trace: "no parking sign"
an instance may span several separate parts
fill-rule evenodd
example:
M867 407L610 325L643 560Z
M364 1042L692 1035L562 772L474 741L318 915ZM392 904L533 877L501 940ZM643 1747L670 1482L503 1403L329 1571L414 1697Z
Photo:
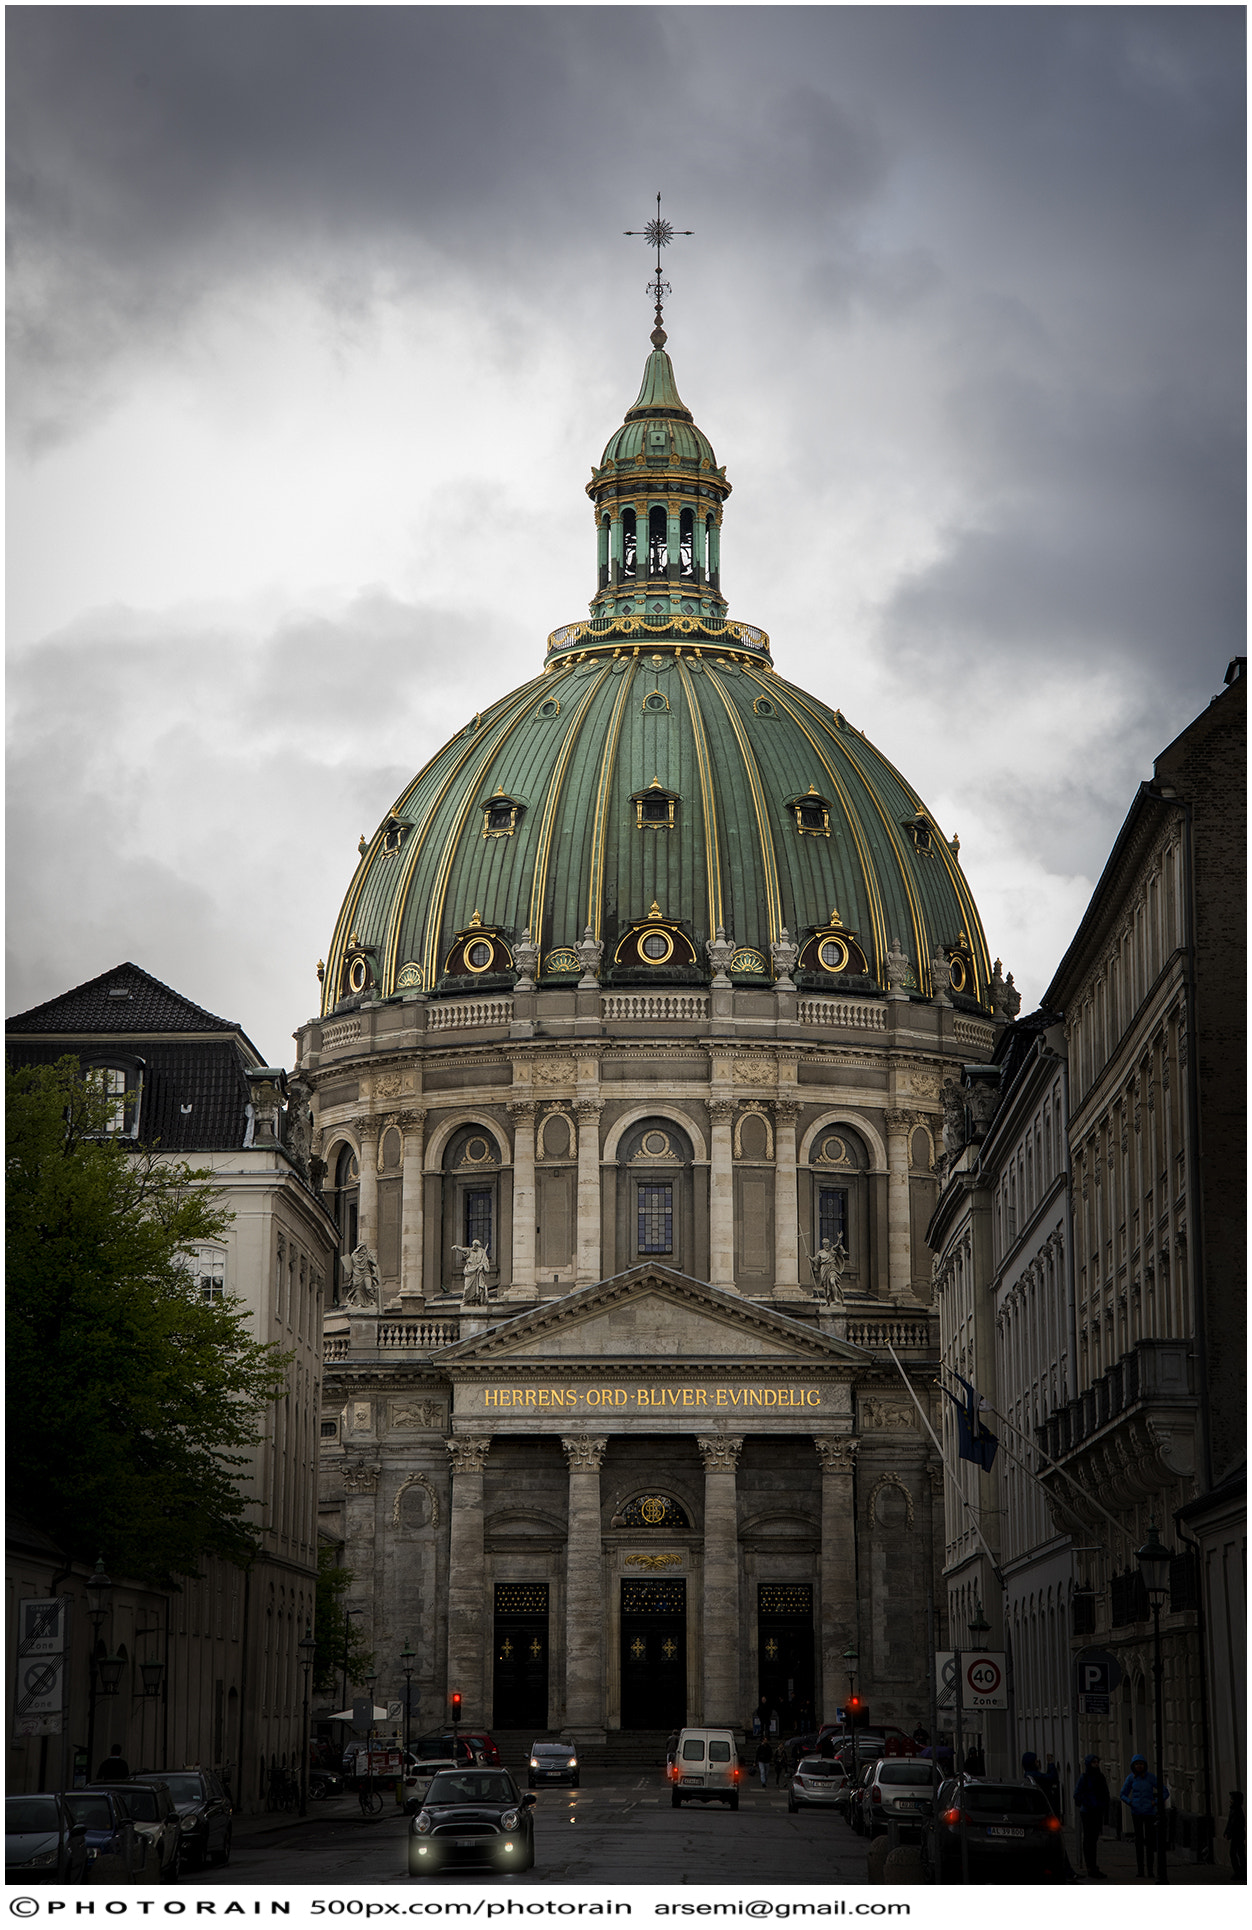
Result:
M967 1710L1008 1709L1005 1656L1004 1651L967 1650L959 1652L962 1706ZM936 1656L940 1707L953 1708L957 1657L953 1651L940 1651Z

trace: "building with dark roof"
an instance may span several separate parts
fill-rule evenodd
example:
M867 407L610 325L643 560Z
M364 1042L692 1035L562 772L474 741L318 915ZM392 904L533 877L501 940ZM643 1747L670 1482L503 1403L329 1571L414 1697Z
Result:
M221 1241L187 1256L205 1297L242 1300L254 1338L279 1344L288 1355L286 1391L267 1412L246 1485L262 1551L246 1573L215 1557L205 1559L203 1575L167 1595L116 1576L105 1642L128 1659L117 1701L107 1710L110 1732L134 1769L196 1762L220 1771L245 1809L261 1804L270 1765L299 1763L303 1684L296 1647L313 1617L317 1559L316 1473L320 1411L322 1317L335 1263L335 1227L311 1184L307 1097L280 1069L266 1067L241 1026L207 1011L129 961L6 1022L6 1052L11 1067L50 1064L69 1054L115 1098L114 1131L209 1173L232 1219ZM59 1731L19 1735L9 1787L38 1787L41 1772L58 1783L72 1774L75 1751L85 1746L88 1687L84 1588L90 1565L40 1554L28 1534L8 1549L17 1598L64 1592L81 1605L69 1622L81 1638L70 1663L66 1714ZM141 1664L156 1659L167 1665L159 1701L141 1694Z

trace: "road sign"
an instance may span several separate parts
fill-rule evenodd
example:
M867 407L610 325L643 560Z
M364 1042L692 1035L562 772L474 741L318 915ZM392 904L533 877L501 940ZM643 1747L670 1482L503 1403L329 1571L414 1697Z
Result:
M1110 1711L1110 1697L1106 1695L1092 1694L1079 1694L1080 1713L1090 1715L1108 1715Z
M17 1671L13 1723L15 1735L60 1734L63 1724L68 1597L41 1600L27 1599L19 1604L20 1630L17 1651Z
M965 1650L960 1652L961 1698L964 1710L1004 1709L1008 1707L1005 1655L1003 1651ZM937 1681L937 1701L940 1708L950 1709L955 1706L956 1668L956 1651L938 1651L936 1655Z
M1122 1680L1122 1671L1115 1657L1108 1652L1090 1647L1077 1653L1074 1664L1076 1689L1080 1697L1093 1696L1108 1697Z

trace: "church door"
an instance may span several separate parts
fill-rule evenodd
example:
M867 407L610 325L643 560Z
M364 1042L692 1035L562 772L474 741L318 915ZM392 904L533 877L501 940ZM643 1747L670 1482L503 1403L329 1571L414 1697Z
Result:
M493 1691L493 1728L544 1731L548 1725L548 1584L499 1584L495 1588Z
M686 1584L682 1577L663 1581L621 1581L621 1725L624 1730L667 1730L684 1725L686 1718Z
M806 1705L812 1711L814 1688L814 1643L812 1589L810 1585L762 1584L758 1587L758 1693L780 1716L780 1734L790 1733Z

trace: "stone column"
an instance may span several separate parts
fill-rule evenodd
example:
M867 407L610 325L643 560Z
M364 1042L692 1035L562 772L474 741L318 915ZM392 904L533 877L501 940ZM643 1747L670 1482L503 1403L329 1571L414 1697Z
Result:
M381 1467L378 1463L358 1462L344 1467L344 1552L353 1578L350 1603L366 1611L357 1626L371 1637L375 1628L375 1564L379 1551L376 1545L376 1506ZM349 1702L354 1684L349 1681Z
M483 1474L491 1437L456 1437L446 1440L452 1467L449 1552L448 1608L447 1692L460 1691L463 1697L462 1722L485 1727L488 1715L484 1694L486 1645L489 1627L484 1542Z
M850 1644L858 1646L856 1583L855 1517L853 1475L859 1443L850 1435L814 1437L814 1445L821 1460L820 1619L820 1721L833 1721L835 1709L843 1702L848 1685L843 1650Z
M735 1285L733 1163L732 1126L735 1103L728 1099L712 1099L708 1105L711 1124L710 1149L710 1284L732 1291Z
M778 1101L775 1105L775 1295L792 1298L799 1292L796 1124L799 1108L795 1101Z
M738 1726L744 1717L740 1705L740 1672L739 1559L736 1484L736 1468L744 1437L714 1437L697 1438L705 1473L703 1645L703 1722L705 1726Z
M566 1564L566 1641L565 1726L579 1738L604 1735L604 1603L601 1518L600 1471L607 1445L607 1437L574 1437L561 1440L568 1464L568 1518Z
M888 1283L891 1298L912 1300L912 1258L909 1174L911 1132L918 1116L909 1111L888 1111L885 1116L888 1139Z
M535 1296L536 1217L535 1148L535 1106L533 1102L520 1101L511 1103L509 1108L514 1124L513 1163L513 1233L512 1280L503 1297L510 1299L531 1299Z
M380 1122L377 1118L367 1115L355 1118L352 1123L359 1140L358 1242L367 1246L376 1257L378 1244L377 1186L378 1153Z
M599 1120L603 1105L599 1100L580 1099L575 1102L578 1121L577 1235L577 1286L593 1284L601 1278L601 1197Z
M403 1136L401 1252L401 1295L418 1296L423 1290L424 1189L423 1181L425 1109L402 1112L398 1120Z

